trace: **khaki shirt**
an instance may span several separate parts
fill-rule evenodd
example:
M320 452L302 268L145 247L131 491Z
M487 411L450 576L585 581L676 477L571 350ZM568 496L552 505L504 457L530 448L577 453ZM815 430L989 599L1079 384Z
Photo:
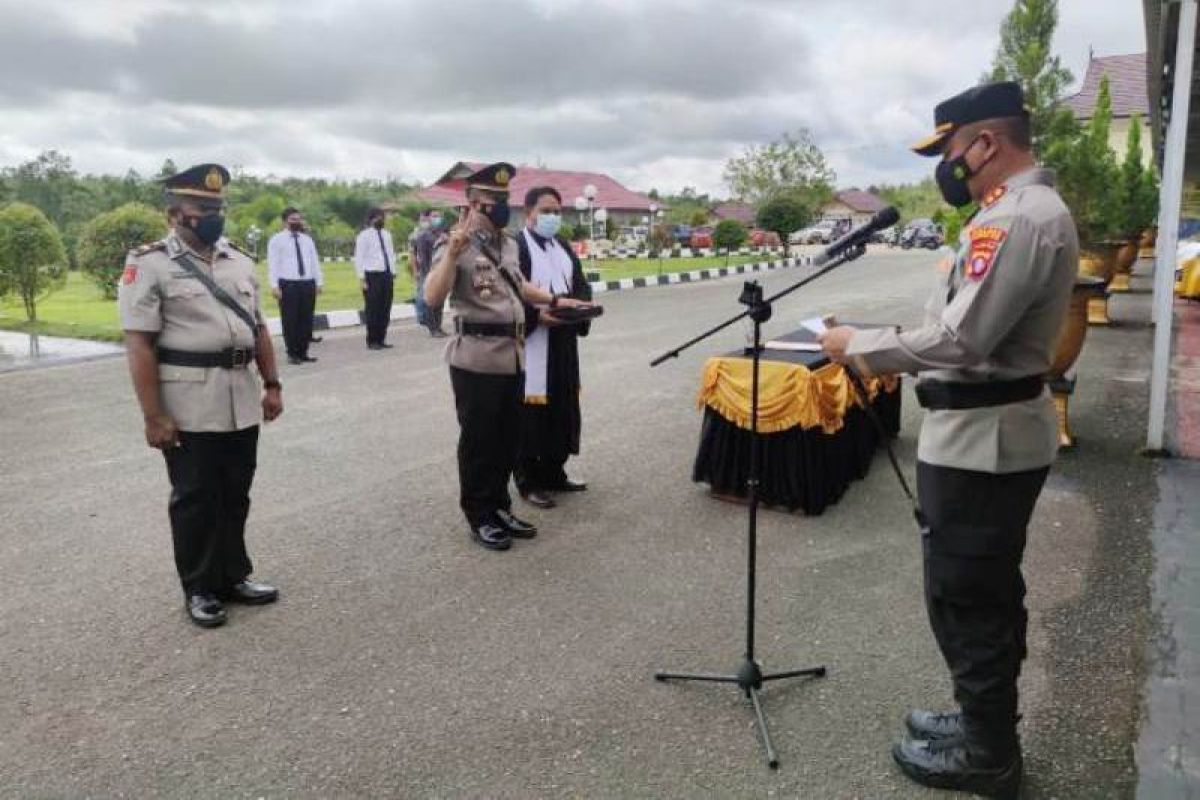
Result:
M512 286L523 286L525 279L519 268L519 250L515 240L506 233L501 236L500 263L498 269L473 242L458 257L450 301L460 320L475 323L523 324L525 319L523 301ZM518 374L524 370L524 338L482 336L455 334L449 341L445 353L446 362L457 368L486 374ZM440 262L445 245L444 241L438 244L433 257L433 264ZM500 272L508 275L512 283Z
M130 252L119 290L119 307L123 330L156 333L156 346L183 351L213 353L232 347L247 348L256 344L249 326L171 257L185 251L191 254L192 263L204 270L262 324L258 286L253 260L221 239L214 248L215 256L211 264L189 249L173 233L161 241ZM192 432L228 432L247 428L261 423L261 391L257 376L252 368L190 367L159 364L159 379L163 407L181 430Z
M1071 214L1053 187L1053 172L1030 168L993 191L961 235L959 253L945 278L940 280L927 304L925 327L903 332L888 329L856 331L847 348L851 363L867 374L922 372L922 377L949 382L1000 381L1045 374L1050 366L1078 267L1078 242ZM925 417L918 443L918 458L928 464L993 473L1007 473L1044 467L1052 462L1057 450L1056 416L1048 390L1038 399L979 409L929 411Z

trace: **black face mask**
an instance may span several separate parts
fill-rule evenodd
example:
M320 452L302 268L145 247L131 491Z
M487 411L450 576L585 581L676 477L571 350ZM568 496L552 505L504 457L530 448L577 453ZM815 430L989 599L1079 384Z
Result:
M225 222L224 214L218 213L209 213L198 217L185 217L185 224L195 235L200 242L210 247L216 243L222 235Z
M289 230L295 232L300 232L304 230L303 223L289 223L288 226Z
M485 215L496 229L500 230L505 228L510 220L511 210L507 200L498 200L485 212Z
M384 219L377 218L372 221L371 225L376 229L382 229L384 225Z
M966 154L971 150L978 138L976 136L957 158L942 160L936 167L935 178L940 191L946 202L955 207L963 207L972 202L968 181L977 171L973 171L966 162Z

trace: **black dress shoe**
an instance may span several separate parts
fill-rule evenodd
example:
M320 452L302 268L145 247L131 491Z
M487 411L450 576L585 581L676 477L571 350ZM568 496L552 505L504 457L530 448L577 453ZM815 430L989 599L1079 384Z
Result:
M387 342L378 343L378 349L391 349L395 346Z
M379 350L384 349L382 344L377 343L367 343L367 349L372 350Z
M961 712L949 712L943 713L920 710L914 710L909 712L905 719L905 725L912 739L930 741L957 738L963 735L963 724Z
M577 481L567 477L559 483L551 487L551 491L560 492L579 492L586 491L588 487L586 483L581 481Z
M543 509L547 509L554 508L557 504L551 497L537 490L520 491L522 499L534 506Z
M230 602L253 605L267 604L275 602L279 595L278 589L269 585L245 579L234 584L220 594L221 599Z
M205 592L189 594L186 599L186 610L192 622L202 627L211 628L223 625L228 619L224 608L220 601L215 595Z
M518 518L511 514L510 510L502 509L498 509L495 513L496 520L515 538L530 539L534 538L537 534L537 527Z
M310 336L310 343L319 343L323 341L323 337L315 336Z
M305 361L299 357L293 356L288 356L288 363L292 365L302 365Z
M470 526L472 538L483 547L494 550L508 550L512 544L511 535L508 529L495 520L487 520L479 524Z
M968 738L927 741L907 740L892 747L893 758L902 771L915 782L928 787L963 791L991 798L1018 799L1022 772L1022 760L1019 745L1006 757L998 757L993 753L974 744Z
M310 363L317 362L319 358L305 355L300 360L305 363Z

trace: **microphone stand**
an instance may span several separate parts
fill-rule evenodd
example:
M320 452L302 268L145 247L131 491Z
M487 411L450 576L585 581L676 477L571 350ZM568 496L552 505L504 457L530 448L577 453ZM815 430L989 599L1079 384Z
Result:
M824 677L827 671L825 665L765 674L755 656L757 526L761 461L761 443L758 428L758 408L762 343L761 326L772 316L772 303L809 284L841 265L858 258L865 252L865 245L859 244L845 250L825 263L818 271L770 297L764 298L762 286L756 281L746 282L738 302L747 306L747 310L723 322L653 360L650 366L655 367L684 350L748 316L753 322L753 345L749 350L752 360L751 457L747 485L748 499L746 636L746 647L743 662L734 675L683 673L658 671L654 676L657 681L676 680L735 684L751 700L769 767L776 770L779 764L759 698L764 682L805 676Z

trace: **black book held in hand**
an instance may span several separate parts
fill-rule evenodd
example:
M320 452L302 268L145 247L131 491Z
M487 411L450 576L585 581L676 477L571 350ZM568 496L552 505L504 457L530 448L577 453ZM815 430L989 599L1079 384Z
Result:
M554 317L566 323L579 323L591 320L602 315L604 311L603 307L598 305L593 305L586 307L560 307L548 310Z

